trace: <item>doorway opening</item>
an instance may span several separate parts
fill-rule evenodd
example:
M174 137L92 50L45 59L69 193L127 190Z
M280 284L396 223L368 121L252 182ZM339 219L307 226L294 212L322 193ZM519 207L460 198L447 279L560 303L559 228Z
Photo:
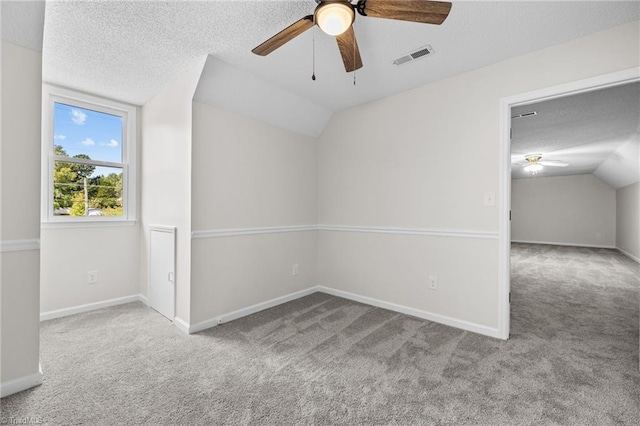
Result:
M559 163L568 163L547 152L541 152L545 149L543 137L539 134L532 136L532 140L538 139L539 146L531 145L531 152L518 152L529 148L523 147L512 147L513 127L517 120L540 119L541 115L537 113L535 105L552 104L554 99L560 101L575 95L588 97L595 96L596 92L640 82L640 69L631 69L615 73L552 87L502 99L500 107L501 118L500 165L500 264L499 309L499 336L504 339L509 338L511 319L511 283L512 227L513 204L512 193L512 174L541 173L543 169L563 169L566 175L570 168ZM601 141L600 145L592 149L614 148L615 143L611 141ZM595 239L613 238L615 248L615 235L606 237L603 231L593 231ZM574 141L574 145L560 146L560 149L572 150L577 154L581 149ZM574 172L581 163L574 155L573 160L574 164ZM588 157L594 153L583 152L583 157ZM540 240L540 242L558 242L553 240L549 241ZM583 167L583 174L587 174L587 169ZM548 162L546 166L540 163ZM550 164L556 162L555 166Z

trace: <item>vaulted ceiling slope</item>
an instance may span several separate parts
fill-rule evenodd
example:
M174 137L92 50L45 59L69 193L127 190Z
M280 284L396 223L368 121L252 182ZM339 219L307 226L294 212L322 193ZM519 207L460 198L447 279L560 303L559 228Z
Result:
M422 85L628 22L640 19L640 2L595 1L579 2L558 1L516 2L455 1L448 19L441 26L357 16L354 26L364 65L355 75L345 72L335 40L314 27L266 57L251 54L251 49L290 24L313 11L316 5L315 0L277 1L99 1L47 1L44 21L43 78L47 81L141 105L160 92L164 86L190 68L205 55L210 55L271 87L277 87L329 111L337 111ZM393 65L393 60L426 44L432 45L434 54L401 66ZM249 89L240 84L236 89L238 97L246 97ZM314 37L315 41L315 81L311 81ZM215 92L202 97L214 98Z
M511 115L515 117L525 113L525 117L512 119L512 177L521 178L543 176L561 176L592 173L615 189L640 181L640 83L637 82L545 101L539 103L513 108ZM541 154L543 160L559 161L569 164L565 167L545 167L534 176L516 164L523 161L526 154ZM537 115L527 115L533 112Z
M194 96L194 101L204 103L234 113L246 116L284 129L314 137L318 137L331 117L332 111L295 94L270 83L252 74L237 68L210 55L207 59Z

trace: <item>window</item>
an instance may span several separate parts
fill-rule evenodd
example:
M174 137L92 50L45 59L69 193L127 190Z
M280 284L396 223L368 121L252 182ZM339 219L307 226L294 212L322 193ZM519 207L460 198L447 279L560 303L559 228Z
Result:
M42 220L46 223L118 222L135 220L135 141L136 107L52 86L44 86L43 127L43 183Z

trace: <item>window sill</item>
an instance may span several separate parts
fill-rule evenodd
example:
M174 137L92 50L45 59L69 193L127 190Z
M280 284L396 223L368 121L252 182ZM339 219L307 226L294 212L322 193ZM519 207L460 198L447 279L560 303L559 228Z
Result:
M41 222L41 229L65 229L70 228L113 227L131 227L137 224L136 220L76 220L72 221L55 221Z

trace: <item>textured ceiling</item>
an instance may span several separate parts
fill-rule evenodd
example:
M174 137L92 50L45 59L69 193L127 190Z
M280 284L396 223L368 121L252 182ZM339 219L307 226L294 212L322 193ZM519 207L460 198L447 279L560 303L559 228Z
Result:
M44 0L36 1L12 1L2 0L0 9L2 14L1 27L1 31L2 39L15 44L37 51L41 51L43 42L43 31L45 11L45 4Z
M316 29L310 30L265 58L251 54L251 49L299 18L312 12L315 6L314 0L298 1L215 1L195 2L173 1L55 1L47 2L44 30L43 77L47 81L96 93L137 104L143 104L203 56L209 54L241 70L331 111L336 111L555 44L631 21L640 19L640 2L454 2L450 17L440 26L371 18L358 17L354 25L365 67L357 72L357 85L353 86L353 74L345 73L334 39ZM432 56L401 66L392 65L393 59L428 43L436 50ZM312 40L315 33L317 81L312 81ZM243 86L235 89L243 97Z
M512 116L527 112L536 111L538 115L511 120L513 132L511 148L512 158L512 176L516 178L531 177L522 167L515 164L524 161L524 154L538 153L543 155L543 160L557 160L569 163L567 167L546 167L535 176L555 176L593 173L612 186L618 187L638 181L640 177L638 166L638 145L640 141L640 83L632 83L551 100L512 109Z

